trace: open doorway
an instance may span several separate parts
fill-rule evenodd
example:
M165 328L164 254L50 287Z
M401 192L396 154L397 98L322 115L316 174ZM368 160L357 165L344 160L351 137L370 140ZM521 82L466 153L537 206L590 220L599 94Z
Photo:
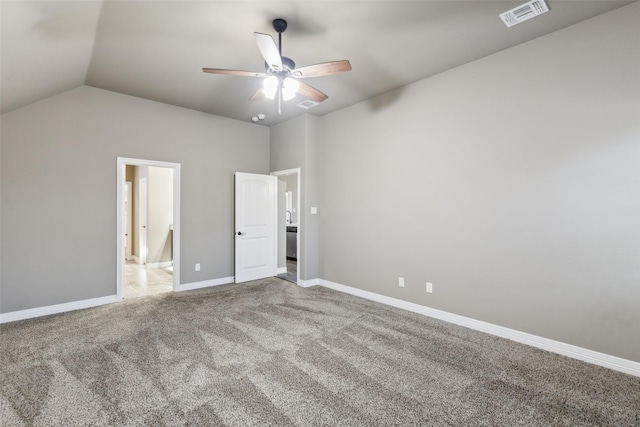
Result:
M175 290L179 284L180 243L180 164L137 159L118 158L117 181L117 298L142 296Z
M277 211L278 215L277 222L277 277L297 284L299 279L300 228L301 224L300 217L300 168L296 168L270 173L278 178L277 183Z

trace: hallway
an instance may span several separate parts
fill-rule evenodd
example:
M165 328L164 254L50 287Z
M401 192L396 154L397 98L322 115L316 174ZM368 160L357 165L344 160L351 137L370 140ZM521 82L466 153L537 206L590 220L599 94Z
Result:
M146 269L144 265L141 265L132 261L126 261L125 266L125 275L124 298L132 298L158 294L161 293L173 291L173 267L160 268L154 269Z

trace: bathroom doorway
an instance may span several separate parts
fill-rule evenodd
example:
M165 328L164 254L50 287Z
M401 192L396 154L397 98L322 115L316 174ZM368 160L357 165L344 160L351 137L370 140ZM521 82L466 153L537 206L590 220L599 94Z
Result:
M301 234L300 187L300 168L296 168L270 173L278 178L277 183L277 271L277 277L297 284L300 276L300 238Z

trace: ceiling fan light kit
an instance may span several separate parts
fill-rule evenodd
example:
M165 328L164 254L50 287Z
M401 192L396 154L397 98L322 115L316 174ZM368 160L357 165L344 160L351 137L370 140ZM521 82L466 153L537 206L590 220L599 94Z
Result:
M315 88L297 80L303 78L324 76L352 70L348 60L327 62L296 68L295 62L291 59L282 55L282 33L287 29L287 23L284 19L278 18L272 21L274 30L278 33L278 46L270 35L256 32L254 34L258 48L265 60L265 73L223 69L203 68L204 73L221 74L264 78L262 87L249 99L253 100L258 99L263 95L270 99L278 98L278 113L281 114L281 102L293 99L298 94L318 104L328 99L327 95Z
M279 85L278 77L272 75L267 77L263 81L263 86L262 90L265 96L270 99L274 99Z
M296 95L298 91L299 87L298 81L291 77L287 77L283 80L283 84L282 91L283 99L286 101L293 99Z

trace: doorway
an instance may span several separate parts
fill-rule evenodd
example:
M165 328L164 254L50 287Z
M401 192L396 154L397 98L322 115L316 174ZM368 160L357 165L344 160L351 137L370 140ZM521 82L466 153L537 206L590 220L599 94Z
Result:
M117 240L116 290L117 300L125 298L125 283L135 281L140 284L160 283L165 286L163 291L176 290L179 285L180 247L180 164L141 159L117 158ZM138 203L130 216L134 219L127 222L127 181L132 181L134 187L129 195ZM129 226L134 220L136 224L133 228L134 237L129 245L135 253L131 255L131 260L126 261L126 245L131 233L127 231ZM127 170L132 168L146 172L139 175L127 177ZM127 287L127 296L143 296L146 292L136 293L134 288ZM154 217L149 215L152 210L165 212L164 218L161 214ZM154 196L154 188L163 190L158 192L162 197ZM154 201L149 207L151 197ZM152 293L161 288L155 288Z
M301 191L300 178L300 168L272 172L271 175L277 176L277 213L278 217L277 226L277 277L297 284L300 276L300 264L299 260L300 248L301 223L300 196Z

